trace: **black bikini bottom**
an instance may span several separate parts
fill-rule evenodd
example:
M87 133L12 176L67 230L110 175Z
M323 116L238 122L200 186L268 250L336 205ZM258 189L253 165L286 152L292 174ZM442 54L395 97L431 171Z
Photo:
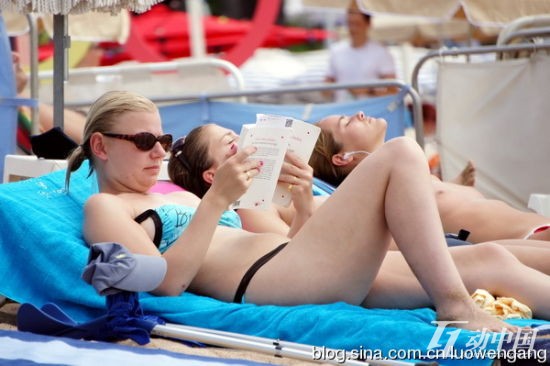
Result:
M254 262L244 275L239 284L235 294L233 302L238 303L242 303L244 295L249 284L251 280L258 270L283 249L288 243L283 243Z

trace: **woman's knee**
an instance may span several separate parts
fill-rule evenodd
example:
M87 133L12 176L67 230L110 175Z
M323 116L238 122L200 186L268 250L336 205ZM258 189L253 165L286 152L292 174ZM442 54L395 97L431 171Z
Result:
M469 290L473 291L477 288L484 288L490 290L497 289L504 279L504 274L521 264L511 253L501 246L495 243L487 242L468 246L454 247L449 249L465 283Z
M364 172L375 170L379 179L383 176L389 177L392 172L404 169L411 170L416 173L422 173L422 169L425 169L426 174L429 173L429 169L426 157L423 151L420 147L413 139L406 137L397 137L386 142L373 154L367 158L362 160L350 175L357 174L362 174L355 171Z
M493 242L484 242L486 243L475 244L470 247L476 252L475 255L481 261L488 266L492 264L503 268L520 263L518 259L508 250L503 246Z
M393 159L394 157L396 162L402 162L405 164L415 163L427 166L427 160L425 155L423 151L417 143L412 139L408 137L397 137L386 142L383 146L389 155L391 155Z

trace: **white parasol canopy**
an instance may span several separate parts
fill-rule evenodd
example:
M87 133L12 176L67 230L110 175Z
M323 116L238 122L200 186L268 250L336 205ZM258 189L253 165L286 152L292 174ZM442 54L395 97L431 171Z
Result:
M123 44L128 39L130 30L130 16L127 10L124 9L117 14L109 16L101 13L92 12L84 14L72 14L68 20L68 33L72 40L95 42L113 41ZM26 15L9 11L2 12L8 34L9 36L17 36L25 34L30 31L30 26ZM42 21L45 30L51 38L53 36L53 16L49 15L40 15L38 18ZM100 27L96 26L101 23Z
M163 0L0 0L0 9L11 10L22 13L30 13L57 14L65 15L82 13L92 11L117 13L122 9L126 9L134 12L141 13L147 11L154 5Z

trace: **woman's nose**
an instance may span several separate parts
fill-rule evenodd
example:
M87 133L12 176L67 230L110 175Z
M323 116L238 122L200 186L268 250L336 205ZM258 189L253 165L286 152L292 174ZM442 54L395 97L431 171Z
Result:
M154 148L152 150L155 154L157 156L162 156L162 157L166 156L167 153L160 142L158 140L155 144Z
M363 111L359 111L356 115L356 117L360 120L364 120L366 118L364 113Z

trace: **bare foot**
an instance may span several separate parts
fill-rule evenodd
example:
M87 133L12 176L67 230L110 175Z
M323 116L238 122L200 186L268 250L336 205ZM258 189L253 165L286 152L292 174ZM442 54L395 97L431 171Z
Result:
M464 168L458 176L451 180L451 182L456 184L468 186L474 186L475 182L475 166L474 166L472 161L468 161L467 165Z
M502 331L513 332L518 332L519 327L509 324L486 312L473 303L461 304L457 302L451 311L437 311L437 321L454 321L448 326L475 331L504 332ZM455 320L458 323L454 323Z

